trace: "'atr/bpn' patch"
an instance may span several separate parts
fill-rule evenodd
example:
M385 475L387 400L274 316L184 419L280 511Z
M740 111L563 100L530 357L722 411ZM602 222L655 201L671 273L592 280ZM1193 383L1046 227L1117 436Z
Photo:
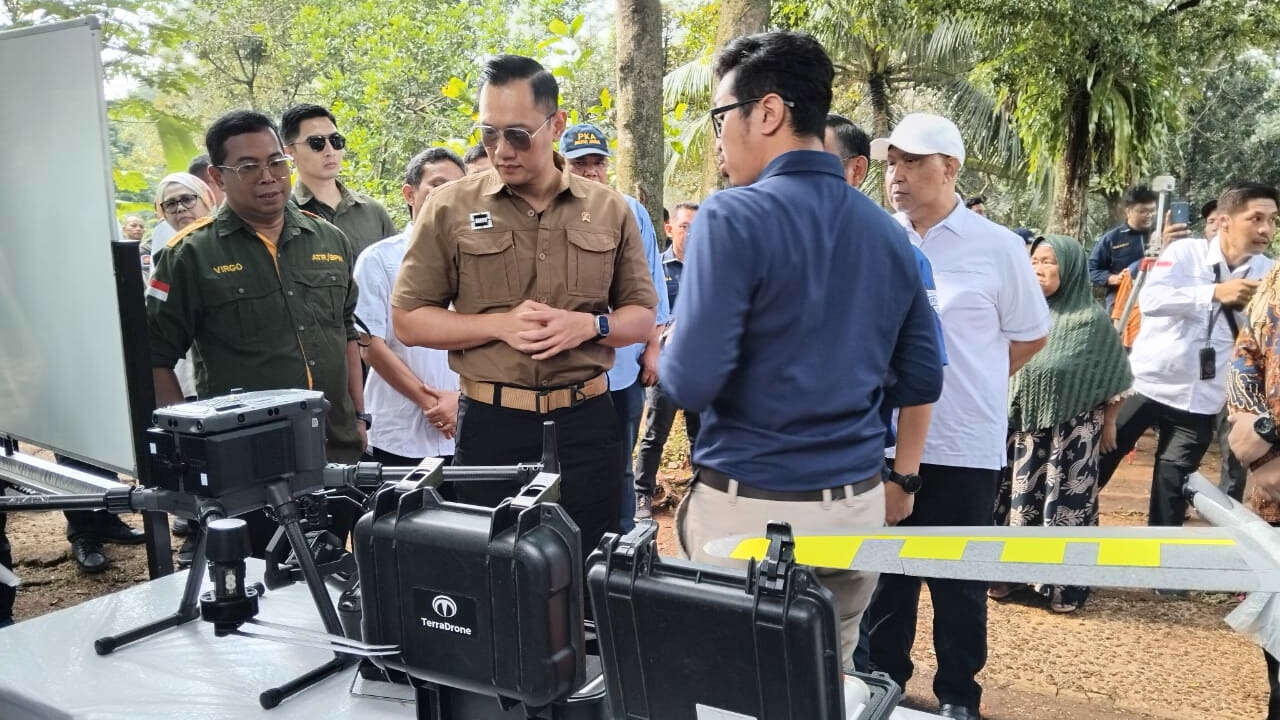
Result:
M489 229L493 227L491 215L487 210L483 212L470 213L470 222L472 230Z

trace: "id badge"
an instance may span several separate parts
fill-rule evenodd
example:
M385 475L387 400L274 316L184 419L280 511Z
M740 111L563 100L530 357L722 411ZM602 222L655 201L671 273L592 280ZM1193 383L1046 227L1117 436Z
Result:
M1214 348L1210 347L1206 347L1199 350L1199 367L1201 380L1211 380L1215 378L1216 374L1216 353Z

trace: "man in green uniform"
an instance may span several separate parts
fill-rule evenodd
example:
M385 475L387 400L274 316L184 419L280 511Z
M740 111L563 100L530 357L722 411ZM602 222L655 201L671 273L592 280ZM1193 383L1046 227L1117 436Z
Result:
M298 206L332 223L345 233L357 256L373 243L401 232L384 207L371 197L351 190L337 179L345 155L346 139L338 130L334 116L324 107L312 104L303 104L290 107L282 117L281 132L286 148L295 160L298 178L292 196Z
M337 228L289 203L291 158L284 154L274 123L263 114L235 110L214 122L206 136L213 180L226 196L226 203L211 217L193 223L169 240L147 288L148 321L157 403L163 407L183 400L173 367L192 345L196 346L195 380L200 398L224 394L237 387L246 390L309 388L323 391L331 406L326 426L328 459L333 462L356 462L364 447L368 418L363 416L362 384L354 318L356 287L352 279L353 255L349 242Z

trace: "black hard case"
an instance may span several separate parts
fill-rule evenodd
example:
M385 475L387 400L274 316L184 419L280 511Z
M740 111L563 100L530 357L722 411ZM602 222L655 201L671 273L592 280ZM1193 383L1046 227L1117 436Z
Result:
M610 717L631 720L698 720L723 710L760 720L844 720L843 676L834 596L818 583L812 569L794 566L789 527L770 524L770 557L758 565L753 563L746 573L658 557L655 524L647 520L625 537L606 536L588 561L587 584L598 629Z
M508 501L494 509L444 502L433 488L423 488L400 495L389 490L379 491L374 509L357 523L353 541L362 589L363 635L366 642L399 644L403 652L384 664L418 680L502 699L504 706L520 702L533 709L567 697L584 683L585 669L582 564L578 529L559 505L544 502L518 512ZM438 610L450 611L449 603L434 607L441 595L452 601L453 616L443 618ZM437 627L425 628L428 619Z

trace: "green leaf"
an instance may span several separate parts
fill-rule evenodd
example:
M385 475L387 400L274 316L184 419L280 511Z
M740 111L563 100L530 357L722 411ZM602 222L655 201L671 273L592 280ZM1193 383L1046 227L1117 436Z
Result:
M555 35L561 37L569 37L571 33L568 25L562 20L557 17L548 24L548 30Z
M569 27L569 34L575 36L576 36L581 29L584 21L584 16L580 14L573 18Z
M467 86L466 82L455 76L450 78L447 84L441 89L441 93L448 98L458 100L467 90Z
M612 108L613 104L613 98L608 88L602 88L599 95L601 108L606 112Z
M174 117L167 115L163 115L157 119L157 130L162 146L167 168L170 172L182 172L186 170L192 158L200 154L186 125Z
M122 171L114 168L112 172L114 184L119 192L127 193L146 192L149 188L149 184L146 178L142 173L135 171Z

